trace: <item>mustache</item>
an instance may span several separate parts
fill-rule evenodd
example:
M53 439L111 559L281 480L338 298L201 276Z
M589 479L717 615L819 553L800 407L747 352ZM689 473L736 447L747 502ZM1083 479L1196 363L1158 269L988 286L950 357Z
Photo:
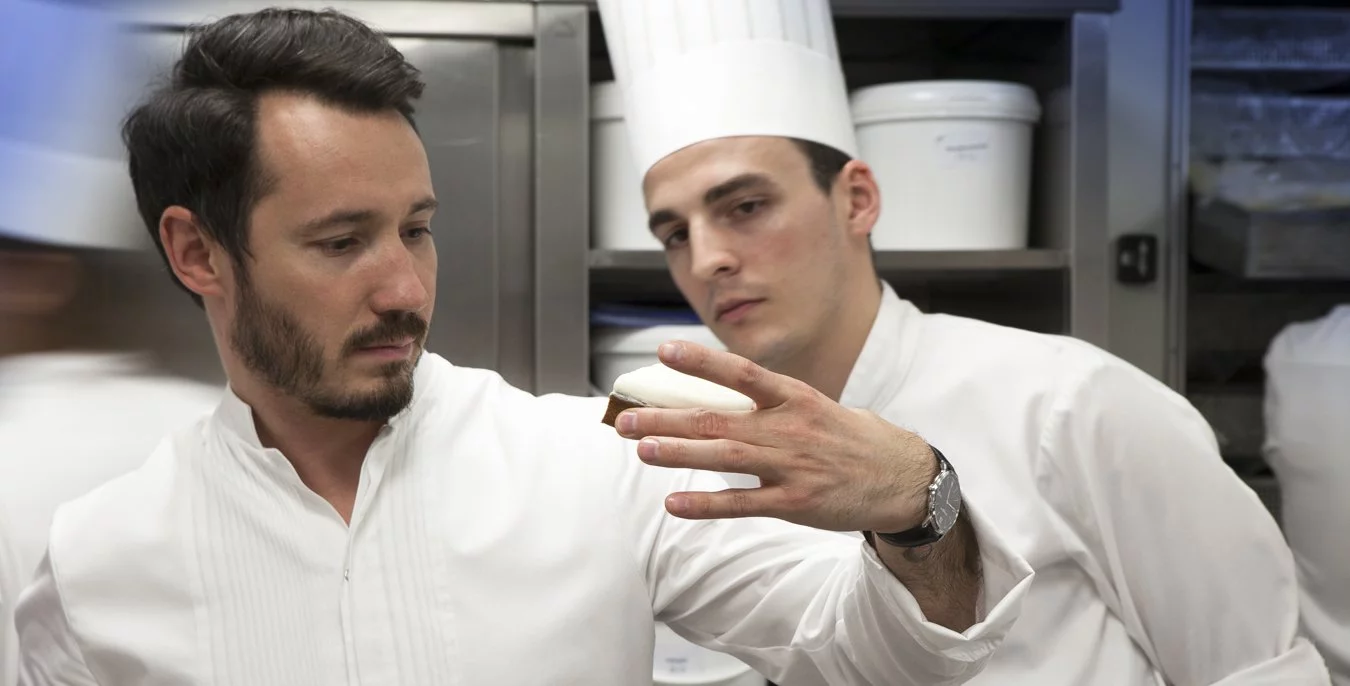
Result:
M344 352L351 353L361 349L391 343L401 338L414 337L420 346L429 328L428 322L414 312L405 311L386 314L374 325L353 334L344 345Z

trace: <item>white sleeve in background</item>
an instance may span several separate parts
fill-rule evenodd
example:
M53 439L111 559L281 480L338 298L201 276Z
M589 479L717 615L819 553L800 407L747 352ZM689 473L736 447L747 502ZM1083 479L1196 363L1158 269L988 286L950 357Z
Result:
M1350 359L1350 305L1339 306L1320 320L1291 324L1274 339L1264 361L1267 377L1264 410L1266 429L1265 457L1277 477L1281 495L1281 513L1285 535L1294 554L1299 573L1303 627L1324 656L1337 686L1350 686L1350 496Z
M629 493L641 496L630 505L634 511L659 510L638 531L639 557L650 586L658 619L695 644L734 655L778 684L836 684L889 686L961 684L978 674L1012 627L1033 574L1029 566L993 531L975 506L971 511L984 567L984 603L991 608L968 632L957 633L926 621L915 599L859 537L819 531L768 518L692 521L666 515L660 505L667 494L679 491L716 491L726 487L719 479L708 474L643 467Z
M1328 685L1329 679L1324 661L1310 643L1299 637L1299 599L1292 556L1273 518L1254 493L1222 460L1211 428L1186 400L1142 372L1113 362L1092 368L1060 398L1042 447L1042 458L1060 486L1047 496L1092 555L1103 595L1168 682L1180 686Z
M80 647L68 623L62 599L48 558L44 557L32 583L24 593L16 615L19 636L22 647L19 670L19 685L24 686L99 686L97 681L86 666Z
M19 653L14 614L20 592L24 583L24 579L17 553L11 544L4 517L0 515L0 686L14 686L17 680Z

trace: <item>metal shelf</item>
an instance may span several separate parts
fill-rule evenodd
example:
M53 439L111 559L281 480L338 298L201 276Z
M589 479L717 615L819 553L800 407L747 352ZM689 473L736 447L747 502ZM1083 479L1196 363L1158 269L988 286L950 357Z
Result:
M1120 9L1120 0L830 0L835 16L966 19L971 18L998 19L1042 18L1066 18L1078 13L1114 13ZM577 0L534 0L538 2L574 2ZM596 6L595 0L583 0L585 5Z
M1064 250L1031 250L981 251L880 251L875 254L877 270L882 273L907 272L1015 272L1058 271L1067 269L1070 257ZM588 263L593 271L666 271L665 255L658 251L623 251L591 250Z
M985 18L992 19L1068 17L1080 12L1113 13L1120 9L1119 0L832 0L831 5L835 16L886 17L918 17L963 19L968 18Z
M1193 35L1190 60L1192 71L1342 72L1350 69L1346 48L1350 46L1350 11L1325 9L1220 7L1196 9L1193 16Z

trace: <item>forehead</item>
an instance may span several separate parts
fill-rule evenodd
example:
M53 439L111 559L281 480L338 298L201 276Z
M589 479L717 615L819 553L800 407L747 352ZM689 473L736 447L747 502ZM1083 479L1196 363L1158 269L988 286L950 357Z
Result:
M729 179L747 175L763 176L785 187L810 180L808 160L792 139L777 137L731 137L700 142L680 150L664 158L649 170L644 180L644 188L651 204L684 200L679 196L702 192Z
M396 110L373 113L354 112L327 104L311 96L289 93L272 93L260 98L257 122L257 148L259 161L269 181L270 196L285 196L287 206L297 211L313 210L312 205L354 199L401 201L410 195L431 195L430 174L424 148L410 124Z

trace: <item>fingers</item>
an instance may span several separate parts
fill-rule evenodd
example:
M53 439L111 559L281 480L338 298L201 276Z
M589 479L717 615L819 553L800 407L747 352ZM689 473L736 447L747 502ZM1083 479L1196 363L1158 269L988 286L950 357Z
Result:
M785 376L773 373L746 359L728 352L714 350L691 342L675 341L663 345L657 350L661 361L672 369L708 380L739 392L753 400L759 408L775 407L784 403L796 392L800 392L800 382Z
M666 498L666 509L672 515L686 519L699 520L753 517L778 517L782 511L781 496L777 489L759 488L755 489L729 489L717 492L685 492L672 494Z
M748 427L747 413L714 411L701 409L675 410L647 408L626 411L617 418L615 428L624 437L637 439L656 436L696 439L713 439L733 437L744 438L743 433Z
M764 480L775 480L781 476L773 451L730 440L688 440L669 438L645 438L638 444L638 455L645 463L660 467L690 469L723 473L748 474L757 476Z

